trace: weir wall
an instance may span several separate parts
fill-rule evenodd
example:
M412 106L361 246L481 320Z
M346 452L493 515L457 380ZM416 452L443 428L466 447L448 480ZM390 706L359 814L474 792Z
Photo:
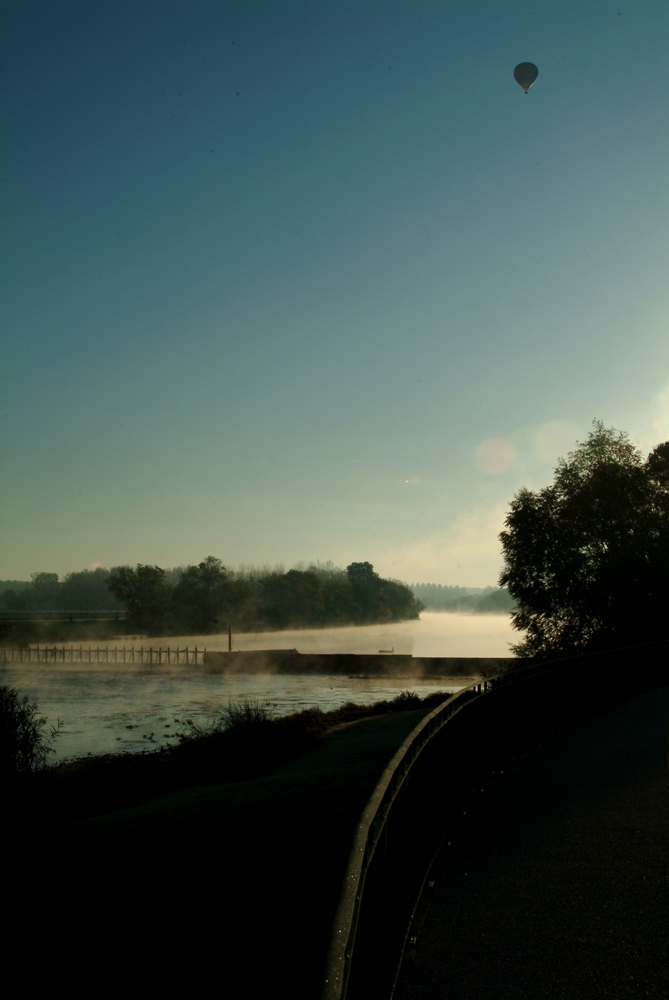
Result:
M295 649L282 650L240 651L207 651L204 655L204 666L215 672L234 674L271 673L305 675L383 676L412 679L427 677L463 677L470 678L491 677L505 672L518 661L513 658L447 657L416 657L400 654L356 654L300 653Z

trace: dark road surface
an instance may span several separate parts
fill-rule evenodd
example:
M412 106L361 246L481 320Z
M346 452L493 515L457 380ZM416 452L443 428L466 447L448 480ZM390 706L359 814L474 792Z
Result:
M620 1000L628 998L669 998L669 777L665 755L665 733L669 724L669 687L643 696L547 741L488 780L484 791L479 789L451 846L445 845L430 876L435 887L426 890L427 914L397 1000Z

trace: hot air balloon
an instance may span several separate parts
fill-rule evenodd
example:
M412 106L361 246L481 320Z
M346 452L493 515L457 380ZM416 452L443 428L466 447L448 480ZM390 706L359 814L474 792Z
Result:
M538 77L538 70L537 66L529 62L524 62L517 65L514 70L514 77L517 82L523 89L527 95L527 93Z

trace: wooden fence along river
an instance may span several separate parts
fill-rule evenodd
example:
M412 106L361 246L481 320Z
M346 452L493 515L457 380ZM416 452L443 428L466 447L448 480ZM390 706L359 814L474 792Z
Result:
M201 665L214 672L226 674L251 674L272 673L302 675L337 675L418 679L424 677L488 677L504 672L510 663L510 658L444 657L414 658L410 655L333 653L301 654L295 649L275 649L228 652L203 648L139 647L54 645L36 646L20 648L0 648L0 663L33 663L146 664L152 665L175 664Z
M102 647L36 646L24 648L0 648L0 663L34 663L57 664L61 663L118 664L147 664L151 665L170 664L203 664L206 650L202 648L138 647Z

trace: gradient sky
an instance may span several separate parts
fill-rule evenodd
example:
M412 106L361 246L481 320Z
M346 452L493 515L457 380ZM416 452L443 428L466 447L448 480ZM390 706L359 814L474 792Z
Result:
M669 7L665 0L608 0L344 2L153 0L1 1L1 119L2 541L0 579L138 561L171 566L215 555L230 563L370 560L384 576L473 586L495 584L500 564L498 533L514 491L550 482L555 460L587 435L594 417L625 431L645 450L669 436L669 78L666 71ZM513 66L528 59L539 66L539 79L527 97L513 79Z

